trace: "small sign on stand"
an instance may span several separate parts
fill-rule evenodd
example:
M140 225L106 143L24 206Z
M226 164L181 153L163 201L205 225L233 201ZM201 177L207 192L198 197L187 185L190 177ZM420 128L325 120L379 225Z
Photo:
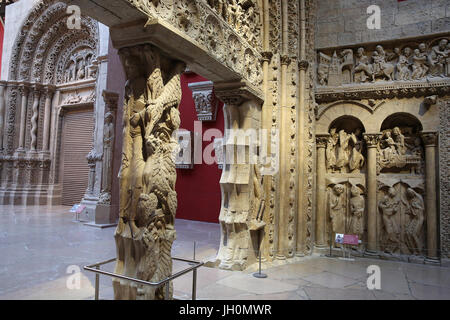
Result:
M81 213L83 213L85 211L86 207L85 205L77 204L70 209L71 214L72 213L75 213L75 221L73 222L84 222L79 219Z
M351 251L350 246L358 246L360 242L358 236L356 235L336 234L336 237L335 242L340 244L342 245L343 257L338 259L349 261L354 261L354 260L351 256ZM348 252L348 256L347 258L347 254Z

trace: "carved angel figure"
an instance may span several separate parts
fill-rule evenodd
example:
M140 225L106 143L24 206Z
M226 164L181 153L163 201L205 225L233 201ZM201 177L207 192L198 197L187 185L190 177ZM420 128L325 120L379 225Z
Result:
M386 194L383 199L379 202L378 206L383 220L385 232L385 251L391 253L395 252L399 247L400 244L399 239L399 229L397 224L394 218L399 209L400 202L397 198L397 192L395 188L391 187Z
M350 232L355 235L359 235L361 240L361 237L364 233L364 220L365 200L361 193L360 189L354 185L351 189L350 209L351 213Z
M442 39L437 46L432 47L431 51L429 55L428 60L430 67L430 75L434 76L445 77L445 66L446 60L449 55L449 51L447 47L448 43L448 39Z
M406 213L410 215L411 219L406 228L406 243L410 251L414 254L420 255L422 251L422 243L420 239L421 234L424 221L424 213L425 209L423 197L411 188L407 188L406 194L408 201L407 203L403 203L406 205Z

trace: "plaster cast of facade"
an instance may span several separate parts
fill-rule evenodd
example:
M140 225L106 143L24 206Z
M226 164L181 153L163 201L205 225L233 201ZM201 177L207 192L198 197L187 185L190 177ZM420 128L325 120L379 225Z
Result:
M5 40L4 49L6 58L2 70L3 86L2 97L6 102L3 108L1 159L2 166L0 200L1 204L15 204L32 205L61 203L62 184L60 170L61 129L65 113L73 110L84 109L93 109L95 128L92 136L94 148L87 158L90 167L89 184L83 202L88 206L89 220L96 221L96 206L100 198L102 180L108 177L103 167L111 174L111 165L102 162L105 103L101 97L103 90L107 87L106 75L109 35L108 29L94 20L86 16L81 16L81 30L69 29L67 25L66 3L56 1L46 1L24 0L9 6L6 13L10 17L6 25L7 36ZM14 15L21 17L15 20Z

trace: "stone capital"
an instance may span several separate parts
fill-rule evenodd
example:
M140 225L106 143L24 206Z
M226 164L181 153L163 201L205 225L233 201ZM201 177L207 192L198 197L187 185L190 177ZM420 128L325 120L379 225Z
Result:
M376 148L381 138L381 134L379 133L375 133L373 134L365 134L363 135L366 142L368 148Z
M421 135L424 145L430 147L437 146L438 142L438 133L436 132L421 132Z
M281 65L289 65L291 61L291 58L287 55L283 55L282 57L281 55L280 62L281 60Z
M104 101L106 105L109 110L114 112L116 111L118 106L119 94L117 94L117 93L105 90L103 90L102 94Z
M321 135L316 135L316 144L317 148L326 148L328 140L330 135L328 134L319 134Z
M301 70L305 71L307 70L309 66L309 62L306 60L301 60L299 61L298 62L298 69Z
M273 56L273 53L270 51L263 51L265 52L261 52L262 60L264 62L266 61L270 63L271 60Z

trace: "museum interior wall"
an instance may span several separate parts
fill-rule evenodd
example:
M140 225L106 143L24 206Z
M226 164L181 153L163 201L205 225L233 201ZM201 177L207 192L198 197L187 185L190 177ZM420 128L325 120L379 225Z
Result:
M177 172L177 179L176 186L178 205L176 217L182 219L218 223L221 204L221 195L220 180L222 172L222 165L215 158L217 149L221 147L223 139L224 121L223 104L215 96L213 90L213 83L202 77L192 72L182 74L181 80L182 96L179 108L181 121L180 129L189 131L188 139L183 139L180 145L183 155L178 154L178 158L176 162ZM202 141L197 143L201 147L202 159L201 163L194 163L194 143L195 131L202 137ZM203 154L215 156L213 159L205 158ZM184 141L191 141L184 148Z

